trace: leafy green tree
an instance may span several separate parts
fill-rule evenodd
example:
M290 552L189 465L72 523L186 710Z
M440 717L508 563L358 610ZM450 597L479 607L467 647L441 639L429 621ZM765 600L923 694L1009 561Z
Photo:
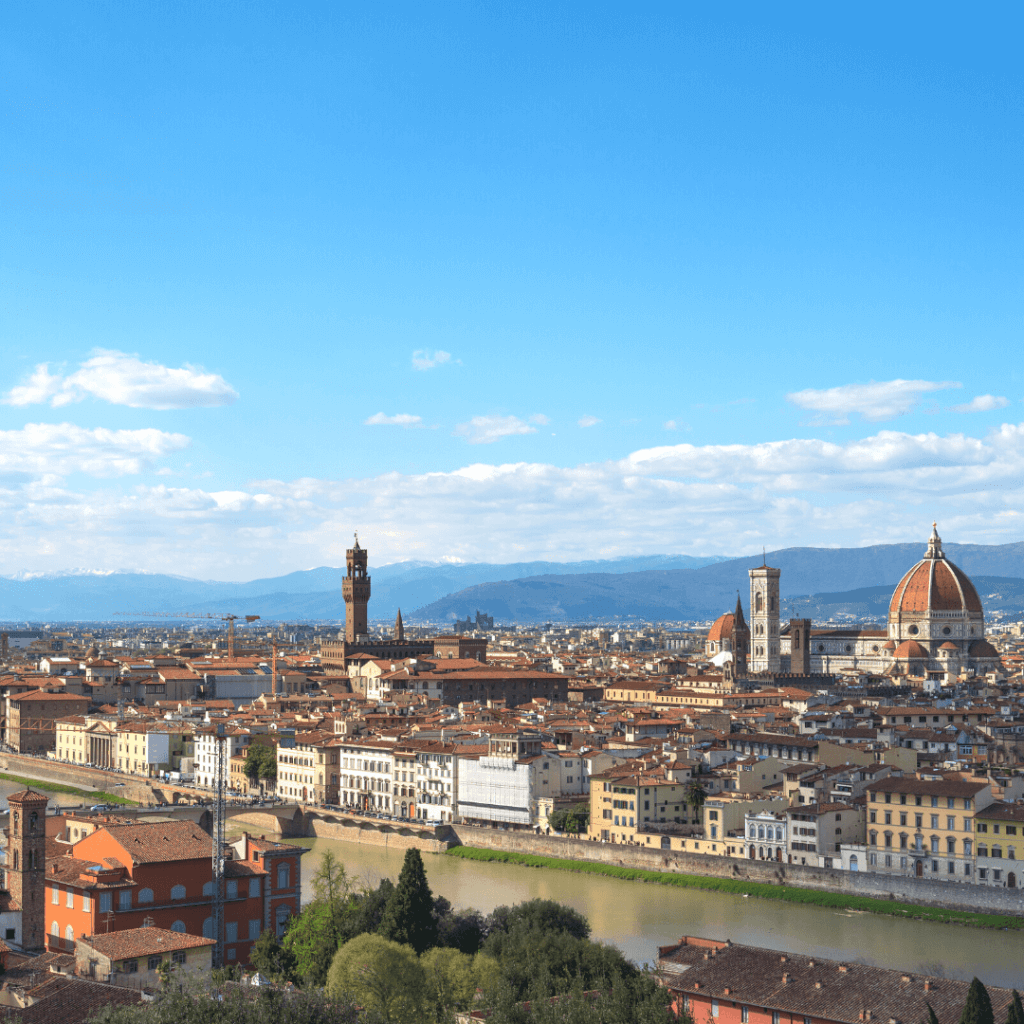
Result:
M354 1004L339 999L327 1000L317 993L302 992L286 997L277 992L241 986L211 990L210 985L178 987L177 983L168 990L158 995L155 1001L127 1006L105 1006L93 1019L93 1024L357 1024L358 1013Z
M966 1001L960 1020L960 1024L995 1024L993 1011L990 998L984 986L976 976L971 982Z
M495 1006L489 1021L493 1024L681 1024L693 1024L687 1015L677 1019L670 1009L670 993L650 975L642 974L632 979L620 981L613 988L588 991L580 979L556 999L536 998L526 1002L514 1000L506 993Z
M474 958L451 948L436 947L425 952L420 959L425 978L425 1005L431 1009L436 1020L440 1022L447 1021L454 1011L468 1008L472 1002L478 986L474 966Z
M488 918L489 941L485 944L491 955L496 955L503 936L520 929L548 932L565 932L579 939L587 939L591 933L589 923L583 915L569 907L552 900L535 899L514 905L497 907Z
M342 944L358 935L379 930L387 906L396 888L390 879L383 878L376 889L368 889L353 896L350 911L342 923L340 940Z
M438 933L437 942L439 946L454 948L465 954L472 955L479 951L486 935L486 926L483 918L477 910L468 910L457 913L452 913L438 917Z
M684 802L693 808L696 817L700 817L703 806L706 800L707 795L701 782L696 778L692 778L688 784L684 793Z
M403 868L393 894L388 902L378 933L385 938L402 944L411 945L418 955L437 943L437 924L434 917L434 903L419 850L411 847L406 852Z
M582 802L577 804L572 808L568 812L565 824L565 831L572 834L579 835L588 830L590 818L590 805L586 802Z
M314 901L307 905L300 914L292 918L284 938L284 948L292 963L292 975L306 985L314 987L322 986L339 945L335 932L331 908L323 901Z
M269 781L276 780L277 772L277 762L276 747L270 742L257 737L248 747L243 767L243 772L253 785L258 781Z
M378 935L364 934L352 939L338 950L328 973L326 991L329 997L350 999L379 1015L384 1024L417 1024L421 1021L426 987L424 971L413 949L409 946L390 941Z
M251 948L250 961L253 966L268 979L275 982L297 981L299 977L295 955L290 948L281 945L273 929L265 929Z
M1021 997L1015 988L1012 992L1012 998L1007 1010L1007 1024L1024 1024L1024 1006L1022 1006Z

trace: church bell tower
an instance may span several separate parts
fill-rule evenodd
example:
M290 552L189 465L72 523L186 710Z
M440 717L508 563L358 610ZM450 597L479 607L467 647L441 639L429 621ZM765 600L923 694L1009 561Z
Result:
M749 570L750 584L750 648L749 669L751 673L778 673L781 669L780 646L780 569L765 565Z
M345 640L350 643L357 642L368 633L367 607L371 592L371 578L367 573L368 559L367 551L359 545L357 533L353 548L346 551L347 574L342 583L343 596L346 607L346 623Z
M43 949L45 940L45 812L49 797L31 790L26 790L8 796L10 817L6 865L7 889L22 911L20 943L23 949Z

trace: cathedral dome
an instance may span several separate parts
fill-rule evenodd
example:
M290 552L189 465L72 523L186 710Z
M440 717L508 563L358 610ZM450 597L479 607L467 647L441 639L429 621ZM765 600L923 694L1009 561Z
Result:
M894 659L928 659L928 652L919 642L912 640L907 640L898 645L893 653Z
M726 613L717 618L711 628L708 635L708 642L719 644L724 640L731 640L735 621L734 613Z
M969 654L971 658L987 659L991 658L995 659L999 658L999 653L990 642L984 639L978 639L973 642L969 649Z
M946 559L942 550L941 541L934 526L925 556L906 573L895 589L890 603L889 618L927 616L935 612L959 612L965 614L982 615L982 605L974 585L963 571Z

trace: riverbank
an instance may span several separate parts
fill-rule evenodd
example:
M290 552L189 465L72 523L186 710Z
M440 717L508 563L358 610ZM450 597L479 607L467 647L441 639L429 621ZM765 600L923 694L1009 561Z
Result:
M5 773L0 773L0 780L18 783L35 790L47 792L52 792L92 799L96 803L106 803L127 806L137 806L136 802L107 792L96 790L87 790L47 780Z
M630 881L639 881L682 888L690 888L734 895L824 907L830 909L869 913L905 919L923 920L981 928L1024 930L1024 918L1016 916L962 911L838 893L730 879L630 868L596 862L568 860L544 856L457 846L448 850L445 855L469 860L512 863L524 866L598 875Z

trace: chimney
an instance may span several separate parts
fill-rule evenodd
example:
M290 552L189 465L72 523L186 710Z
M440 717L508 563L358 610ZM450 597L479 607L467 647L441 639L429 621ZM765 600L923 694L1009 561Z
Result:
M847 973L848 969L846 965L845 964L841 964L837 966L840 973Z
M927 993L927 991L931 991L932 987L932 982L929 980L925 980L924 985L924 989Z
M821 989L822 985L821 981L816 981L815 984L815 988L817 989Z
M783 973L782 978L782 984L784 985L788 984L789 980L789 972Z
M726 986L723 991L725 996L726 994L727 996L731 994L731 988L728 986Z
M901 976L901 981L905 984L910 982L910 976L906 974L905 974Z

